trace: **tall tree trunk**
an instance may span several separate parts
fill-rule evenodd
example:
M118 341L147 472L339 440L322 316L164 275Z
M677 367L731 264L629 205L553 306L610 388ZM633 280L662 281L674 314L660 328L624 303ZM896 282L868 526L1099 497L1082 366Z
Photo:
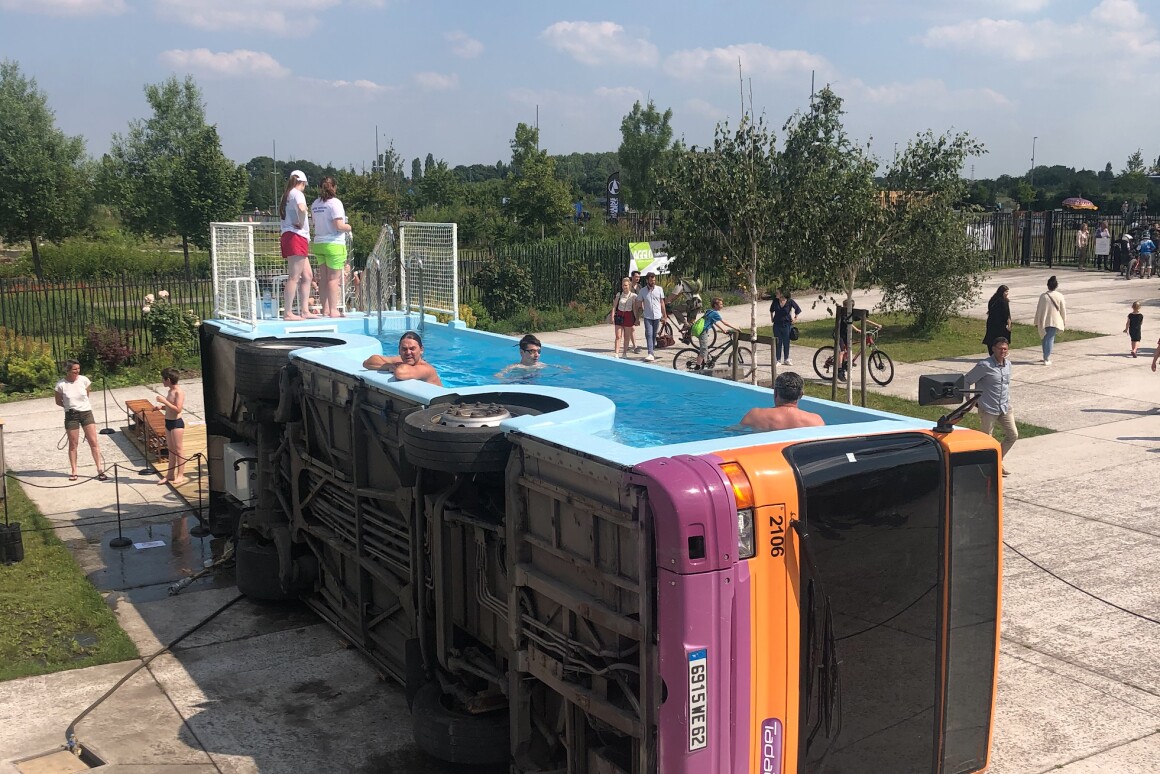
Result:
M182 243L184 258L184 264L186 276L191 278L191 271L190 256L188 235L182 234Z
M33 260L33 266L34 272L38 280L43 280L43 270L41 257L39 249L38 241L35 234L30 233L28 238L30 242Z

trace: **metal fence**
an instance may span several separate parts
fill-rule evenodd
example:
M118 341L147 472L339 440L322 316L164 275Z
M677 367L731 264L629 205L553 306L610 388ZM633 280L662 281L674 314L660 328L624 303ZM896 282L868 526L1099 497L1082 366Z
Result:
M191 310L202 319L211 315L213 305L211 280L190 278L183 274L146 276L124 275L105 279L70 282L45 282L23 278L0 278L0 327L19 335L40 339L50 343L54 359L62 361L81 353L89 330L113 329L121 333L126 344L139 354L150 354L153 344L143 311L146 295L151 294L158 298L161 290L169 291L169 303Z
M1099 224L1106 223L1114 240L1127 231L1135 232L1151 226L1157 221L1146 217L1126 219L1119 215L1106 215L1096 212L1076 212L1056 210L1044 212L1005 212L967 217L967 229L981 249L990 254L992 266L996 268L1013 266L1076 267L1082 258L1089 267L1094 259L1095 235ZM1084 223L1088 224L1089 240L1085 253L1082 257L1077 246L1076 234Z

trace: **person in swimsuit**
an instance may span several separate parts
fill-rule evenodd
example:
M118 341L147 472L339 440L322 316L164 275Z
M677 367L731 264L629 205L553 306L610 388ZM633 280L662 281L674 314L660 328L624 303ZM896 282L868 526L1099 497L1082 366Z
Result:
M165 422L168 463L166 475L157 484L178 486L185 483L187 479L184 474L186 459L184 455L183 442L185 423L182 415L185 397L183 388L178 384L179 378L177 370L173 368L165 368L161 373L163 384L168 389L167 396L157 396L156 402L165 412Z
M438 386L444 386L435 368L423 359L423 346L421 337L413 331L408 331L401 336L398 348L399 356L373 355L363 362L363 367L372 370L391 372L397 380L419 380Z

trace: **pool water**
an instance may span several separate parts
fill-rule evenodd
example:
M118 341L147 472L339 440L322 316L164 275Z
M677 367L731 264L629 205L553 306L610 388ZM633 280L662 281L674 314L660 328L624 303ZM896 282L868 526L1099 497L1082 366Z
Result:
M658 365L640 367L606 356L544 348L541 368L519 370L501 378L499 373L520 359L516 340L463 332L441 326L429 326L424 332L424 358L437 369L446 388L503 384L538 385L582 390L606 397L617 406L612 432L595 432L593 436L608 438L631 447L644 448L750 434L750 430L736 425L750 408L772 406L772 391L756 390L719 379L678 373L667 367L678 348L658 350ZM382 337L384 354L398 354L398 333Z

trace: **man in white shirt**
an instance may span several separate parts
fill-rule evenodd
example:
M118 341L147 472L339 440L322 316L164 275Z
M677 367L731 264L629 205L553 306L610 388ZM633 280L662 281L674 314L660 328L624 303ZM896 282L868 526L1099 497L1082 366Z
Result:
M644 328L648 353L644 360L649 363L655 360L654 353L657 333L662 321L667 320L667 310L664 291L657 283L655 272L649 272L646 276L646 284L642 285L639 292L639 296L643 310Z

